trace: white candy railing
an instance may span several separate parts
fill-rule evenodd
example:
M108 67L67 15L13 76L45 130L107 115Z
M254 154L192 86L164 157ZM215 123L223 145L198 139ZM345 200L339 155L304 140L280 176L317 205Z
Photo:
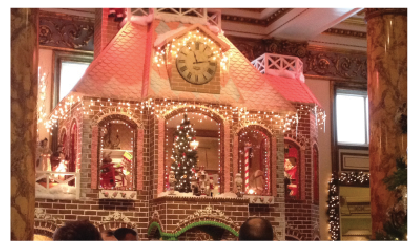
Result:
M205 8L154 8L154 13L155 17L162 15L175 15L184 17L199 18L207 19L207 9Z
M251 62L257 70L258 69L261 73L271 74L280 76L285 74L282 72L288 72L294 76L298 80L304 81L303 70L303 64L301 60L296 57L288 55L275 54L271 53L265 53L255 60Z
M216 10L212 9L214 10L209 10L207 13L207 19L209 24L218 27L221 31L221 10L217 9L219 10L214 9Z
M51 180L58 183L62 184L66 183L67 185L70 181L74 180L75 182L75 199L79 199L80 185L80 177L79 173L73 172L63 172L43 171L36 171L36 176L35 182L45 178L46 180L46 191L49 195L50 190L50 186ZM66 179L59 179L59 176L66 176L68 175L72 175L72 176ZM57 198L59 198L59 195L57 195Z

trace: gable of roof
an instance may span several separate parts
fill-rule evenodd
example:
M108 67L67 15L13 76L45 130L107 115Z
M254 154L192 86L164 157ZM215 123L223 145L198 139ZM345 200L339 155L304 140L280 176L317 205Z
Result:
M203 93L172 90L170 85L168 69L165 65L158 67L152 59L150 62L150 72L148 92L147 96L155 98L160 97L183 99L198 101L226 104L236 107L246 107L250 110L273 111L296 111L293 105L284 98L263 76L228 39L221 35L215 36L211 39L218 39L229 48L227 52L229 59L229 68L222 71L221 89L219 94ZM154 32L154 40L163 40L168 41L183 35L197 27L204 32L206 28L198 24L189 26L186 28L182 28L178 31L172 30L162 21L156 21L153 26ZM166 43L159 43L153 42L159 46L154 47L154 52L159 47ZM163 28L164 32L160 32Z
M87 69L83 77L73 88L72 92L82 93L82 95L114 98L128 100L138 99L141 95L144 69L147 35L147 26L143 26L129 22L121 29L113 39L94 61L90 65Z
M182 27L175 29L169 31L165 33L158 36L154 43L154 47L161 47L171 42L175 39L177 39L181 37L189 32L197 29L202 31L208 35L213 41L217 43L223 52L227 51L230 47L228 44L221 39L215 34L207 28L204 26L200 24L193 24L193 25L186 27Z

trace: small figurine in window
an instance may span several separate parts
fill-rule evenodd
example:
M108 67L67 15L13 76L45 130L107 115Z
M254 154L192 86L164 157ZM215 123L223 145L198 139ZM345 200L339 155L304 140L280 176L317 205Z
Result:
M175 173L174 171L170 171L169 175L169 179L170 189L169 195L174 195L175 187L177 180L175 177Z

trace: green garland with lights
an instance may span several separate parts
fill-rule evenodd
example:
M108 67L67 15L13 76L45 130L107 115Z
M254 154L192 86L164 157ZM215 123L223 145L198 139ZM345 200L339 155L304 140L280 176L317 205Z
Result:
M234 236L238 237L238 232L237 232L228 225L226 224L214 221L198 221L190 224L178 231L174 233L166 233L161 231L159 223L155 222L152 222L149 227L148 231L148 235L151 235L151 232L155 229L153 228L157 228L159 232L162 239L163 240L178 240L178 237L182 234L188 231L193 228L197 227L198 226L202 226L206 225L217 226L232 233Z
M340 204L339 197L339 186L369 186L369 181L370 175L361 171L360 172L342 173L338 176L333 174L330 182L329 183L328 198L327 202L328 206L327 213L328 218L328 222L330 225L331 240L340 240L340 219L339 202Z

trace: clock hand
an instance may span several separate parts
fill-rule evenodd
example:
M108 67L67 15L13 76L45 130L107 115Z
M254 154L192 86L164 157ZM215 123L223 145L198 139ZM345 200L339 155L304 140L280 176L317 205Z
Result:
M194 54L195 62L198 63L195 52L193 52Z
M195 62L192 64L196 64L209 62L211 61L201 61L199 62Z

